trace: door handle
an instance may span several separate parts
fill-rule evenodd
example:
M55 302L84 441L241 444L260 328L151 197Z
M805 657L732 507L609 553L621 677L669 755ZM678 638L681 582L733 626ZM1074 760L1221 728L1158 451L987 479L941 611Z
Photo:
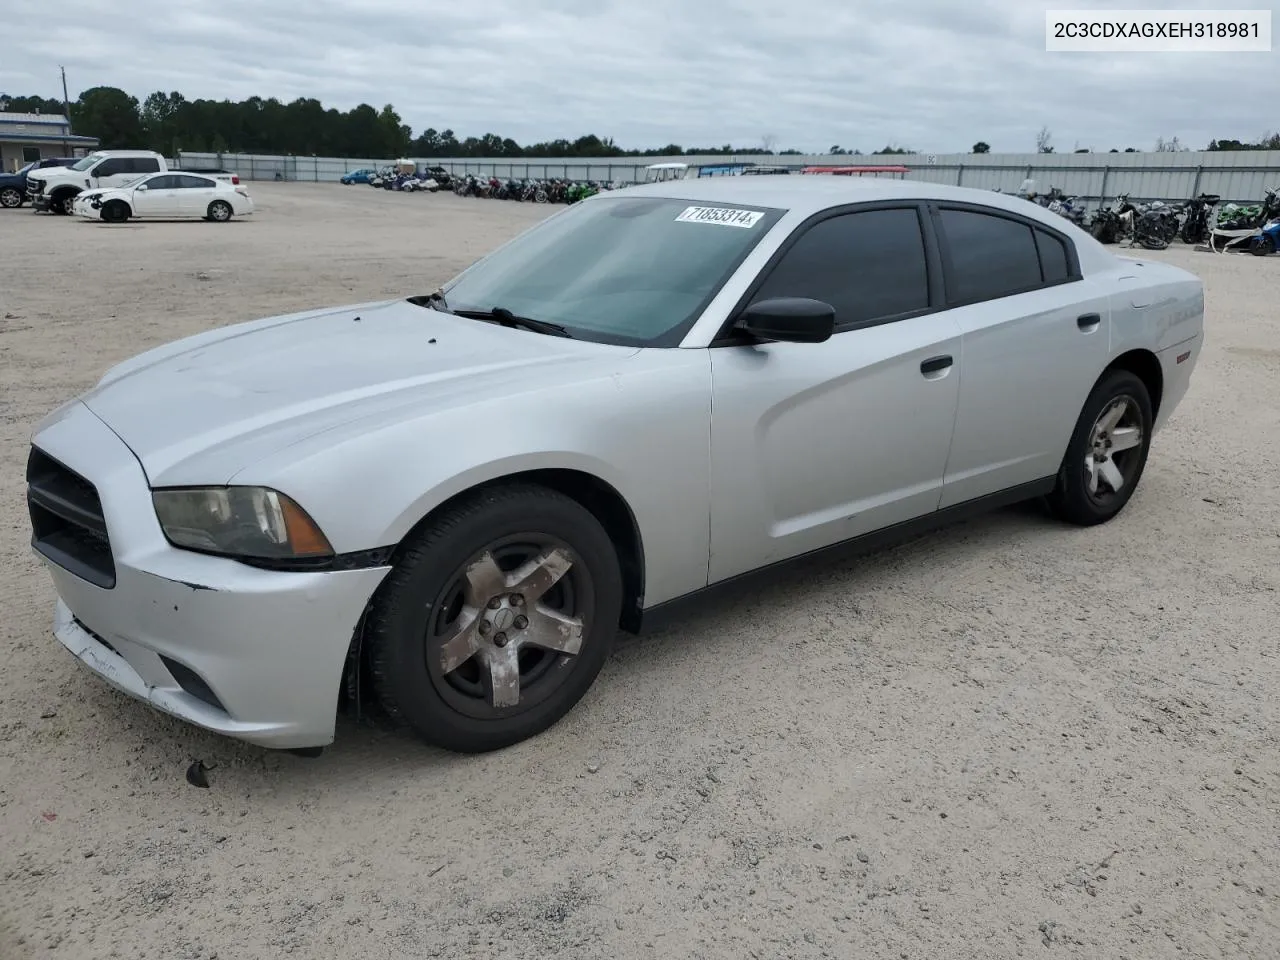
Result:
M949 355L943 355L930 358L921 362L920 367L921 373L928 377L932 375L939 374L949 369L953 364L953 358Z
M1091 333L1099 327L1101 322L1101 316L1097 313L1088 313L1079 316L1076 321L1079 329L1086 333Z

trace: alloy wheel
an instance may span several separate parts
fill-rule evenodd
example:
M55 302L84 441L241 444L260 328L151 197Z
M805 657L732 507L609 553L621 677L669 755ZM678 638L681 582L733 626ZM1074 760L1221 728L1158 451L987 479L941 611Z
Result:
M461 714L481 719L499 717L532 707L549 697L571 672L565 669L579 653L590 622L593 590L588 574L565 544L526 534L502 539L486 547L461 566L433 604L424 651L428 673L438 694Z
M1084 462L1086 490L1091 498L1101 504L1125 490L1133 481L1141 460L1141 450L1144 438L1140 408L1135 400L1128 396L1119 396L1105 407L1092 427Z

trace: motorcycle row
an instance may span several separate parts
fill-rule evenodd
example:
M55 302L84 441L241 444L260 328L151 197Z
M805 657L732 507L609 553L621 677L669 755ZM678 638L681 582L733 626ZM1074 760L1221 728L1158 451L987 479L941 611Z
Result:
M401 192L438 192L446 189L460 196L466 196L543 203L574 203L604 190L616 189L620 184L562 179L535 180L531 179L484 177L473 174L453 175L440 166L431 167L424 170L409 169L407 162L405 168L388 167L370 175L367 181L372 187Z
M1032 181L1025 181L1018 195L1044 206L1088 231L1100 242L1108 244L1126 242L1129 247L1137 245L1153 250L1165 249L1176 239L1191 245L1206 244L1215 250L1245 247L1253 254L1263 256L1280 250L1280 188L1268 190L1262 203L1247 205L1232 203L1222 204L1220 195L1203 193L1185 203L1171 204L1158 200L1135 204L1126 193L1119 195L1110 207L1101 207L1090 218L1080 200L1065 195L1056 186L1046 194L1038 194Z
M621 185L594 181L574 181L563 179L551 179L543 180L512 178L504 180L495 176L486 178L468 174L454 180L453 189L457 195L526 202L572 204L602 191L615 189Z

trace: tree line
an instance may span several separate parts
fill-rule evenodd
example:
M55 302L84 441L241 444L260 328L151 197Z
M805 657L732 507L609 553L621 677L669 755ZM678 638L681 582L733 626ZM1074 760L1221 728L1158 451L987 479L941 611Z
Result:
M149 148L170 156L180 152L244 153L352 157L615 157L705 155L802 155L800 149L774 149L777 137L763 135L759 146L685 146L673 143L649 149L623 149L611 138L591 134L524 145L493 133L459 139L454 130L428 128L415 135L390 103L379 109L364 103L346 111L326 107L315 98L298 98L286 104L275 98L251 97L242 101L199 99L189 100L178 92L154 92L141 101L117 87L98 86L86 90L68 107L74 133L98 137L103 148ZM41 97L0 95L0 103L10 112L65 114L63 101ZM1215 138L1207 150L1280 150L1280 134L1268 134L1255 142ZM918 151L889 144L874 155L914 155ZM1047 128L1037 135L1037 152L1053 152ZM861 150L832 145L830 155L864 155ZM1160 141L1156 150L1181 149L1176 138ZM981 140L972 146L971 153L989 153L991 147ZM1122 152L1140 152L1130 146Z

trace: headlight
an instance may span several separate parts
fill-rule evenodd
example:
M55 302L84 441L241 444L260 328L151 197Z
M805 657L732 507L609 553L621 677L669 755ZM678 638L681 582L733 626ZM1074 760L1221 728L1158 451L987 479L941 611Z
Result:
M157 516L167 538L177 547L237 558L272 560L330 557L334 552L326 537L302 508L287 496L268 487L234 487L161 489L153 491L153 501Z

